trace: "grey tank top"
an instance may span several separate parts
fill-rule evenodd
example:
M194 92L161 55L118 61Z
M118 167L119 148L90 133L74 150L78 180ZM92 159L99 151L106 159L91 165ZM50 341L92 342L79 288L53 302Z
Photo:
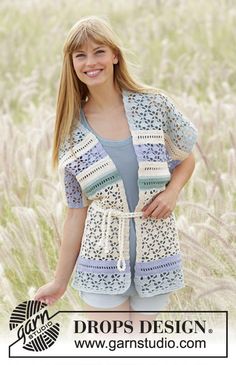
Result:
M139 195L137 181L138 183L138 164L132 141L132 136L131 136L124 140L115 141L111 140L105 139L98 135L90 125L87 120L82 109L81 114L82 118L81 121L85 127L91 131L97 138L102 145L104 149L113 161L123 180L124 185L129 208L129 210L133 212L135 208L138 203ZM132 279L134 276L134 267L136 256L136 234L135 227L134 218L129 218L130 226L130 240L129 244L130 250L130 257L131 273Z

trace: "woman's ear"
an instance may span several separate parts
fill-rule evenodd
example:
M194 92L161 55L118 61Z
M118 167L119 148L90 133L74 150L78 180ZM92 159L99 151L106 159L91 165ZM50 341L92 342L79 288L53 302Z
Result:
M119 55L117 50L116 52L114 52L113 60L113 64L117 64L119 61Z

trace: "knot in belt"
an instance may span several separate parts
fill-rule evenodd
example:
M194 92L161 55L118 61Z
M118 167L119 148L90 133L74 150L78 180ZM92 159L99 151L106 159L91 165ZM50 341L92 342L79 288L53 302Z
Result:
M102 231L102 235L101 240L96 244L101 247L104 243L104 249L105 253L108 253L110 249L109 240L108 241L110 229L112 216L119 218L119 232L118 236L119 244L119 258L117 262L117 268L119 271L123 271L126 269L126 265L124 257L124 236L125 220L126 218L143 217L143 212L123 212L111 208L107 209L100 208L94 201L93 206L94 208L103 213L102 225L101 227ZM106 229L105 227L106 224Z

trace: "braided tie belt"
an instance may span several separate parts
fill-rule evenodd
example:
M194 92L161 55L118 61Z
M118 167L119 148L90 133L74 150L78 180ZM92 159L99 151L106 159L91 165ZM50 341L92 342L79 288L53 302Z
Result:
M96 243L98 246L102 246L104 243L104 253L108 253L110 249L109 241L108 241L111 223L112 216L119 218L119 233L118 237L119 243L119 258L117 262L117 268L119 271L123 271L126 269L126 265L124 257L124 236L125 232L124 230L125 224L125 219L138 217L143 218L143 212L122 212L118 210L112 209L104 209L100 207L93 201L93 207L98 211L103 213L102 226L102 237L100 241ZM107 228L105 230L105 224Z

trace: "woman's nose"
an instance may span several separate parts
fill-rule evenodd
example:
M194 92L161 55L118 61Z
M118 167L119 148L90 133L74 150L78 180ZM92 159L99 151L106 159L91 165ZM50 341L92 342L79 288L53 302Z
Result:
M94 66L96 63L95 59L93 55L89 56L87 56L86 65L89 66Z

